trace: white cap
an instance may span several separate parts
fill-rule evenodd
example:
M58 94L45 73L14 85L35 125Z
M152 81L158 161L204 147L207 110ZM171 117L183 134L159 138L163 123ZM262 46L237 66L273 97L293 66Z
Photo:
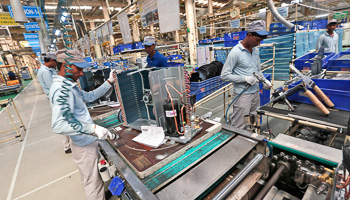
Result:
M42 55L44 58L48 58L53 60L57 60L56 54L53 52L45 52L47 53L42 53Z
M327 24L328 25L332 23L333 23L337 24L337 20L335 19L331 19L333 20L329 20Z
M150 36L146 36L145 38L144 36L144 41L143 45L152 46L150 45L156 44L155 39L154 37Z

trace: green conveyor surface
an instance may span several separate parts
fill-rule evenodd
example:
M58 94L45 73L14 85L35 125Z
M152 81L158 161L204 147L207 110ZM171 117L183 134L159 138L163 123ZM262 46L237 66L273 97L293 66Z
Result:
M182 171L190 167L197 162L210 153L220 145L232 137L234 133L226 131L222 131L217 133L200 144L199 145L189 149L187 152L168 164L142 180L143 183L152 191L163 184L166 181L173 178L176 175Z

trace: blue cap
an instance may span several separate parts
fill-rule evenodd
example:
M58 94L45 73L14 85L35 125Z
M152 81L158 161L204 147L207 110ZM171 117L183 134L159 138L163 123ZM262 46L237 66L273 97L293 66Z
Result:
M265 21L261 20L256 20L258 21L253 21L253 22L249 24L249 26L247 30L248 34L250 32L255 32L260 35L262 36L266 36L270 33L267 32L265 26L266 28Z

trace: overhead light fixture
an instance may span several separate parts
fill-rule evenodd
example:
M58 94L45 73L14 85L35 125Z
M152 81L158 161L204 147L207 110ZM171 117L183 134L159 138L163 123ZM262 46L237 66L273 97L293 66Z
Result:
M63 12L61 17L60 20L62 22L64 22L66 20L66 16L69 14L67 12Z
M49 10L53 10L57 8L57 6L48 6L46 4L44 8Z
M55 33L56 36L58 36L62 33L61 32L60 30L56 30Z
M318 15L314 18L319 18L326 17L330 14L328 13L324 14Z
M53 43L57 42L56 41L56 39L53 39Z

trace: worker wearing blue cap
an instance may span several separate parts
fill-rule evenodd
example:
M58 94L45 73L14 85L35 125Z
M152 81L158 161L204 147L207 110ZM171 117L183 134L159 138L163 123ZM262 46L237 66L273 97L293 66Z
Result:
M253 75L254 72L262 75L260 64L259 49L256 47L267 37L268 33L265 27L265 21L259 20L251 23L247 30L247 34L243 41L241 41L234 47L233 47L228 56L224 65L221 75L222 80L233 83L234 89L234 93L233 98L237 97L249 83L250 87L246 90L243 93L233 105L233 113L231 116L231 125L235 127L243 129L245 128L244 117L246 115L255 115L260 101L258 80Z
M155 50L156 45L155 38L150 36L146 36L144 39L144 43L143 44L148 55L147 58L148 67L166 67L168 66L167 61L168 59L157 51L158 50Z
M108 137L113 140L116 137L105 128L95 124L92 120L87 108L84 102L91 102L99 98L107 92L112 87L112 83L115 81L113 76L114 70L112 70L107 81L95 90L86 92L78 88L76 82L83 74L83 69L91 66L84 58L83 54L77 50L71 50L64 49L56 52L59 71L58 74L53 76L53 82L50 89L49 98L52 110L52 130L56 133L70 136L71 140L72 157L76 165L80 172L83 187L85 192L86 198L90 200L105 199L104 184L99 173L97 165L98 163L98 143L97 139L105 139Z
M336 29L337 25L337 20L333 19L329 21L326 28L327 28L327 31L319 36L318 40L317 41L315 49L317 50L321 48L319 47L324 47L324 52L333 52L338 53L338 43L339 39L338 35L334 30Z

